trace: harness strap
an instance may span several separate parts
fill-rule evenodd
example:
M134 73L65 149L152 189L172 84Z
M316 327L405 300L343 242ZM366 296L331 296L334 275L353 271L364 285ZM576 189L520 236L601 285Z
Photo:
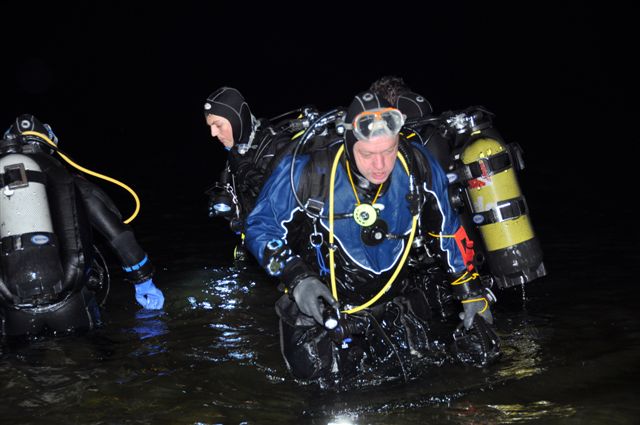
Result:
M512 166L512 162L511 157L508 151L504 151L495 155L485 158L480 159L472 163L462 166L456 173L458 177L464 180L471 180L483 176L488 176L496 174L505 170Z
M496 206L486 211L475 213L472 218L477 225L483 225L501 222L527 214L528 208L523 197L510 199L497 202Z
M29 182L33 182L37 183L46 184L46 179L45 174L40 171L30 170L25 170L23 164L16 164L17 166L13 166L5 167L4 173L0 173L0 187L10 186L8 187L11 189L28 186Z

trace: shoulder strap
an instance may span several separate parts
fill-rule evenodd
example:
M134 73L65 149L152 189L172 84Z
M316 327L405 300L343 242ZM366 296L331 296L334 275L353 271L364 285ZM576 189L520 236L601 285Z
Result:
M417 145L410 142L403 138L400 141L399 150L406 158L417 184L427 183L427 187L431 187L432 181L431 182L432 175L430 162L426 155L430 155Z
M317 150L312 153L310 159L303 170L297 189L298 196L303 203L311 199L317 200L323 202L328 194L330 175L330 167L333 150L326 148Z

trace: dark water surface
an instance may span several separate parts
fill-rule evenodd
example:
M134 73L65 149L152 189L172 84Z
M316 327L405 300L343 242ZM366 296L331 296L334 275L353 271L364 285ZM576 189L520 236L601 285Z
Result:
M557 216L559 207L548 209L536 205L536 194L530 195L535 226L543 242L549 276L526 287L526 301L520 289L497 292L499 300L495 312L505 354L498 363L486 369L445 366L433 370L429 378L407 384L390 384L343 392L330 391L295 383L286 371L279 351L276 316L273 307L278 293L260 271L253 268L235 269L230 260L234 240L223 225L204 218L204 204L175 203L168 209L165 199L143 202L143 215L134 224L140 240L157 266L156 281L167 295L164 312L139 311L130 288L114 274L111 293L104 313L105 327L88 335L38 338L27 343L5 343L0 353L0 424L41 424L64 423L99 424L487 424L533 423L550 424L640 424L639 392L640 324L638 317L638 280L629 269L639 263L640 257L630 235L621 238L617 225L594 216L569 218Z

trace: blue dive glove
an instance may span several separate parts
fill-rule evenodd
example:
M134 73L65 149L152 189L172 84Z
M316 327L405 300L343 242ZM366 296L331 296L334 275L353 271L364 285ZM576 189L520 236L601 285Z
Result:
M143 307L149 309L162 309L164 302L164 297L162 291L155 286L151 279L135 284L135 293L136 301Z

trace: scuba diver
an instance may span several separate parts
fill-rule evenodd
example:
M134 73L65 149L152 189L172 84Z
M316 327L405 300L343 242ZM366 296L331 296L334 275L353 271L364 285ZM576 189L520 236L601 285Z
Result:
M0 262L0 317L3 336L26 336L37 335L47 331L55 334L89 330L100 324L100 307L106 300L110 282L106 262L93 242L92 228L102 234L120 261L125 279L134 285L136 301L145 309L162 309L164 301L163 293L153 283L153 267L146 253L138 244L128 223L133 217L123 223L120 213L113 203L102 190L81 176L71 173L53 156L55 152L74 165L58 148L58 140L49 125L41 123L34 115L26 114L17 117L0 142L0 243L2 251Z
M420 373L425 364L439 364L452 357L464 362L483 366L500 356L499 340L492 328L493 318L490 306L496 298L474 270L472 260L460 247L465 234L448 200L446 175L422 144L409 142L400 132L406 118L399 110L372 92L364 92L355 96L348 109L330 111L316 120L323 128L332 121L343 134L340 144L308 154L294 150L289 161L280 161L264 185L256 204L247 219L246 246L269 274L278 277L284 294L275 305L280 321L281 349L287 366L295 378L306 380L336 381L369 373L380 373L386 378L400 376L407 380ZM315 123L306 130L299 143L303 145L313 134Z
M210 128L211 136L217 139L228 152L227 161L218 181L205 192L209 198L209 217L225 217L230 223L230 228L234 233L243 235L245 218L252 209L264 181L271 171L271 164L275 157L281 157L290 150L291 140L296 138L319 114L312 106L291 111L270 119L258 119L251 113L250 108L244 97L237 89L229 87L221 87L209 95L204 104L204 112L206 123ZM243 258L243 250L236 247L235 256ZM284 118L297 113L295 118Z

